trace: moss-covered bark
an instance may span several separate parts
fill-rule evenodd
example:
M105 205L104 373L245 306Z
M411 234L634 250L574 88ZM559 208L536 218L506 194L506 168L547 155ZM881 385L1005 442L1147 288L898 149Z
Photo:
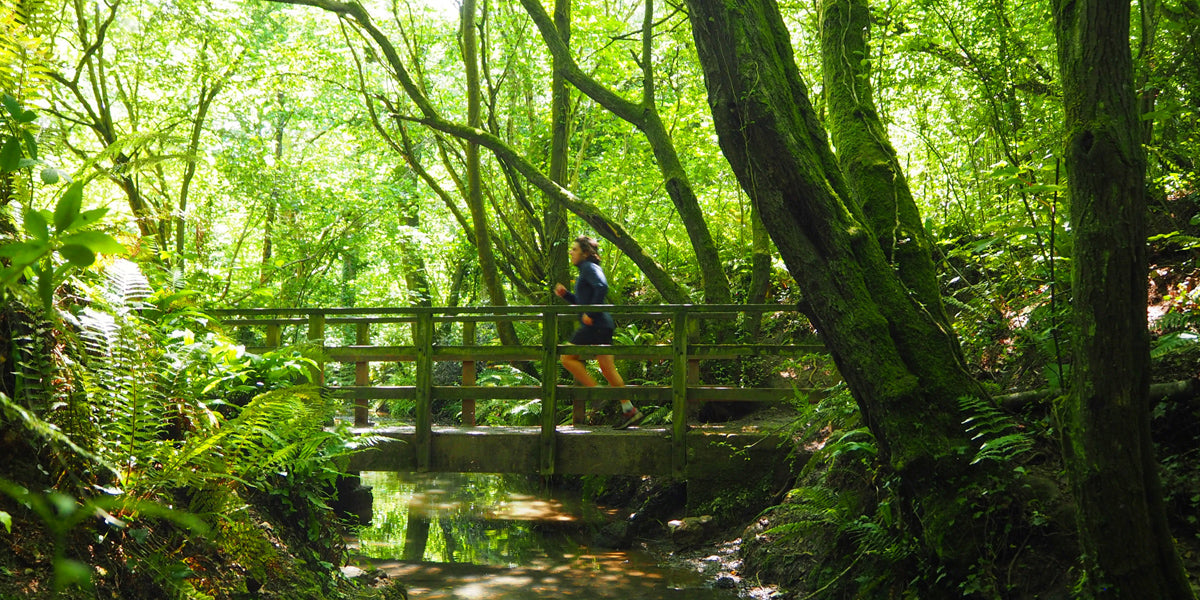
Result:
M865 0L822 0L821 7L822 74L828 125L839 163L853 198L860 206L882 250L896 267L901 280L928 311L949 331L950 325L942 304L931 252L931 244L922 224L921 217L886 131L877 114L870 82L870 53L866 38L870 28L870 10Z
M568 159L570 132L570 95L564 73L565 68L564 61L554 57L551 87L551 120L552 134L548 176L564 188L568 182ZM548 198L543 212L545 227L542 247L546 249L545 268L548 283L569 281L569 261L565 259L571 239L566 220L567 210L559 203ZM565 45L570 41L570 0L556 0L554 4L554 24ZM553 300L553 285L547 285L545 291L547 300Z
M1127 0L1056 0L1054 10L1066 122L1066 162L1075 242L1073 272L1074 361L1070 393L1061 409L1064 454L1078 508L1077 517L1089 588L1095 598L1193 598L1168 527L1150 434L1149 349L1146 315L1147 286L1145 161L1133 87L1133 70L1129 44L1130 6Z
M901 476L914 530L951 571L961 575L976 558L982 541L980 528L972 521L970 501L963 500L968 465L960 452L970 445L961 425L958 397L986 395L965 370L956 340L898 278L847 185L811 105L792 56L788 33L773 1L724 2L690 0L689 12L722 150L756 206L783 259L804 292L810 318L820 330L879 445L881 457Z
M507 298L499 273L492 245L486 210L482 193L481 170L478 143L468 142L465 153L468 184L467 200L474 228L476 247L479 254L480 272L492 306L507 306ZM465 0L462 9L462 50L466 72L468 125L475 128L481 128L480 105L480 89L477 54L478 50L475 19L476 5L475 0ZM497 322L496 327L502 344L515 346L518 342L514 326L509 322Z

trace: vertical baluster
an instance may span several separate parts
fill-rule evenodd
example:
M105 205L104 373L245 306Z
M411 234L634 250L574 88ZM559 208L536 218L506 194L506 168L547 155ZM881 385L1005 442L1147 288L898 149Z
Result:
M472 427L476 426L476 400L472 398L463 398L462 403L462 421L464 426ZM462 364L462 387L476 386L476 373L475 360L464 360ZM476 322L472 320L465 320L462 325L462 346L476 346Z
M688 357L689 315L684 308L679 308L674 311L673 320L674 337L673 342L672 405L672 467L675 477L681 477L684 473L687 459L685 437L687 429L687 397L691 366Z
M416 367L416 425L415 440L418 471L427 472L431 463L432 423L431 408L433 376L432 372L433 312L423 311L418 314L415 324L414 339L417 354Z
M316 358L317 366L312 372L312 379L314 384L319 385L324 385L325 380L324 371L325 361L324 357L325 339L325 328L326 318L323 313L311 313L308 318L308 332L307 336L309 343L315 345L318 351Z
M360 397L355 399L354 420L356 427L368 427L368 398ZM370 386L370 363L366 361L355 362L355 385L361 387ZM365 322L356 323L356 345L365 346L370 344L369 323Z
M540 442L541 474L550 475L554 473L555 457L555 448L556 402L558 363L557 346L558 342L557 321L558 315L553 307L548 306L543 313L542 324L542 342L544 351L542 362L542 426Z

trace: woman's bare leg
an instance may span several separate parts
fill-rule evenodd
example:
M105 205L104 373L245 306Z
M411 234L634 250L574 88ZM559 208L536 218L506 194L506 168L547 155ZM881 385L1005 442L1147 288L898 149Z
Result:
M622 377L616 368L613 355L598 355L597 360L601 372L611 387L624 387L624 382Z
M593 387L598 384L591 375L586 370L585 363L581 361L579 355L562 355L560 358L562 365L568 370L578 383L586 387Z

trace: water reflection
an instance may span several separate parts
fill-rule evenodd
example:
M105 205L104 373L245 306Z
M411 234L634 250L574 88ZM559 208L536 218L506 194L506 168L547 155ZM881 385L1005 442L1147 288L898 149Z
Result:
M425 474L363 473L364 484L374 486L374 526L360 532L359 546L365 561L406 583L412 599L461 599L518 600L553 597L576 598L610 598L726 600L737 597L732 591L711 589L696 571L659 566L655 557L643 551L619 551L590 547L591 535L612 516L575 499L530 492L537 484L518 476L466 474Z

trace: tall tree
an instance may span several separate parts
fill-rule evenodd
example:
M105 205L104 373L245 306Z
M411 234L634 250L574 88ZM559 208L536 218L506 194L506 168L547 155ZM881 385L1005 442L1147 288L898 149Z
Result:
M641 245L622 225L553 180L515 149L497 136L479 128L444 119L413 78L390 39L372 20L369 13L360 4L325 0L273 0L281 3L313 6L342 16L359 28L376 46L383 56L392 77L415 107L417 115L398 108L391 110L392 117L399 122L413 122L462 139L476 142L492 151L498 159L509 164L544 194L561 204L586 223L628 257L642 272L667 303L687 303L689 296L683 288Z
M468 181L467 200L474 227L476 247L479 253L480 271L492 305L499 307L507 306L507 298L503 283L500 278L492 245L486 209L483 199L479 150L479 144L468 140L466 151L466 166ZM465 0L461 6L462 16L461 38L463 59L466 70L467 94L467 126L481 129L479 66L476 21L476 0ZM514 345L518 342L513 322L497 322L497 330L503 344Z
M869 6L865 0L824 0L821 4L821 46L823 87L828 115L827 121L840 166L854 199L861 207L878 243L890 262L895 265L900 279L924 308L949 332L951 328L942 304L928 236L922 223L920 214L885 128L877 113L871 84L870 53L867 42L871 24Z
M802 289L807 314L821 333L879 445L880 456L902 480L902 493L916 533L954 575L964 576L983 541L981 528L972 526L970 495L964 490L968 463L956 449L971 446L961 426L958 398L987 395L966 371L955 338L909 292L896 275L845 180L815 114L793 58L788 34L774 0L755 0L738 4L689 0L689 14L721 148L757 209L789 270Z
M641 35L642 45L640 57L642 92L638 102L630 101L602 85L580 69L571 56L568 45L540 3L535 0L521 0L523 5L538 27L554 58L555 75L564 77L585 94L622 119L637 127L646 137L652 149L666 188L687 231L700 271L707 301L711 303L727 303L731 301L729 283L707 222L671 137L657 109L653 52L654 0L645 0Z
M570 132L570 94L564 74L566 60L554 56L551 89L551 138L550 159L548 176L562 187L568 187L568 160ZM568 281L569 265L566 257L570 242L566 218L567 211L563 205L548 198L544 210L546 261L546 272L550 283ZM554 26L565 45L569 45L571 20L570 0L554 0ZM545 293L548 299L553 299L552 286L547 286Z
M1126 0L1055 0L1054 15L1066 120L1065 150L1074 237L1073 289L1074 357L1071 387L1061 411L1063 448L1075 498L1088 587L1095 598L1194 598L1168 526L1151 435L1149 389L1150 364L1146 312L1147 290L1145 161L1129 43L1130 3Z

